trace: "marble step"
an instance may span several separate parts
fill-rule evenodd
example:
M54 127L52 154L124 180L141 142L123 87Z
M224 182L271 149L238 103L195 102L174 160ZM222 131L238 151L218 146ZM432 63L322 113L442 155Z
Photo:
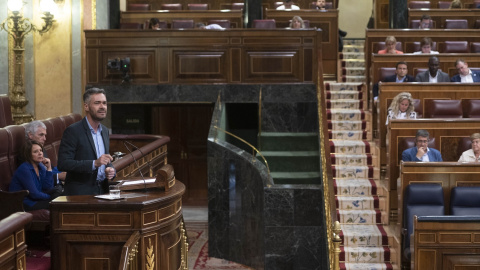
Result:
M345 82L365 82L365 76L350 76L346 75L348 76L342 76L342 81Z
M345 59L341 61L342 68L365 68L365 61L362 59Z
M351 45L364 46L365 42L365 39L360 39L354 38L356 39L348 38L344 38L343 41L344 41L344 45Z
M367 122L362 120L363 121L341 121L329 120L327 121L328 129L332 130L343 131L362 131L366 129L367 127Z
M378 168L371 166L336 166L332 165L332 170L333 178L336 179L380 179L380 168Z
M393 237L389 236L385 230L383 225L375 224L341 224L341 230L340 236L342 240L342 245L345 247L376 247L389 245L392 238Z
M321 176L319 171L315 171L317 172L271 172L270 174L273 179L274 183L274 184L278 185L279 184L315 184L321 184Z
M331 99L335 100L342 99L349 99L358 100L363 98L363 93L359 91L326 91L326 99Z
M356 131L351 131L333 130L329 130L328 135L329 133L329 139L332 140L368 140L369 137L371 137L366 130Z
M339 55L340 59L365 59L364 54L363 52L356 52L358 51L350 52L346 52L344 51ZM363 48L362 49L363 51Z
M351 67L349 68L342 68L342 75L345 76L365 76L365 68L361 67Z
M376 210L337 210L337 220L342 224L368 224L366 225L382 224L384 225L388 223L388 219L386 211Z
M358 166L365 166L372 165L372 155L370 154L331 154L330 157L332 166L333 165L337 165L337 166L341 165L345 166L349 165Z
M338 109L329 109L331 110L327 110L327 119L330 120L342 121L345 120L366 120L366 115L367 115L364 110L358 110Z
M340 270L397 270L399 269L398 265L389 263L347 263L344 262L340 263Z
M386 246L381 246L379 247L341 247L340 260L341 262L356 263L379 263L390 262L392 257L395 256L395 251L390 250L390 248Z
M342 53L363 53L364 51L364 46L354 45L344 45Z
M330 141L330 153L356 154L372 153L371 152L372 148L370 142L366 141L353 141L340 140L336 141Z
M375 196L384 197L388 195L388 190L384 186L382 180L366 179L334 179L334 193L338 195L347 196Z
M363 109L365 104L363 103L366 103L362 100L341 99L340 99L336 100L326 100L326 103L327 109Z
M260 148L262 152L265 151L310 151L314 149L319 150L319 139L317 133L308 133L280 132L262 132L260 136Z
M316 172L320 171L320 162L319 151L317 150L315 151L262 151L263 155L267 161L271 172Z
M360 83L349 83L339 82L341 83L336 82L332 83L333 82L329 82L324 84L325 88L325 90L336 91L353 91L351 90L358 91L362 91L364 84Z
M387 206L387 202L385 197L371 196L335 196L337 209L342 210L386 210Z

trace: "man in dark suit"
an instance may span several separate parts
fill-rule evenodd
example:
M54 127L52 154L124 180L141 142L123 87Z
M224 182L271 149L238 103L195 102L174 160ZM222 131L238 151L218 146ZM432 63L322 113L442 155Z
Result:
M401 61L396 64L396 66L395 75L388 76L378 83L374 85L373 90L373 94L375 102L377 98L379 93L379 85L383 82L395 82L399 83L406 82L413 82L414 78L410 75L406 74L408 73L408 65L405 61Z
M58 163L59 170L67 172L64 189L66 195L94 195L106 193L108 190L108 180L113 178L115 174L115 170L111 163L113 159L109 152L109 133L107 127L99 123L107 116L107 101L104 89L92 88L85 91L83 97L86 116L84 119L67 127L63 134L59 150Z
M458 72L458 74L453 76L451 79L451 83L452 82L473 83L480 82L480 72L478 71L472 71L472 70L468 68L468 63L466 62L462 59L457 59L455 63L455 66Z
M428 130L418 130L416 134L415 142L416 146L403 151L402 156L402 161L408 161L421 162L419 161L428 162L439 162L443 161L441 154L438 150L432 148L428 148L429 134Z
M428 70L424 72L418 73L414 80L417 82L428 82L435 83L446 82L450 82L450 78L448 74L439 70L439 61L438 57L432 55L429 59L428 65L429 69Z

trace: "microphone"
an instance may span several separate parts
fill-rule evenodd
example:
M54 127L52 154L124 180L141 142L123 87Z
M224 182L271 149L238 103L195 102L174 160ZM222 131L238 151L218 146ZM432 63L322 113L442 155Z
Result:
M147 159L147 163L149 167L149 177L153 177L153 168L151 164L149 159ZM137 148L137 146L130 142L125 140L124 143L126 142L127 143L136 149L139 150L142 155L142 156L146 156L144 154L138 146Z
M126 148L134 160L135 164L136 164L144 183L144 187L146 193L147 190L146 181L139 165L131 150L130 149L126 144L127 141L124 141L123 143ZM142 155L144 154L140 151L142 154ZM131 144L130 142L129 144Z

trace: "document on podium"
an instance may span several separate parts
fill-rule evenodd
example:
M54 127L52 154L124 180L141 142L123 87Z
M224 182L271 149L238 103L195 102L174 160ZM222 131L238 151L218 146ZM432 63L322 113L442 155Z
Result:
M137 185L140 184L150 184L155 183L156 179L157 178L148 178L144 180L142 178L142 180L124 181L121 182L121 186Z

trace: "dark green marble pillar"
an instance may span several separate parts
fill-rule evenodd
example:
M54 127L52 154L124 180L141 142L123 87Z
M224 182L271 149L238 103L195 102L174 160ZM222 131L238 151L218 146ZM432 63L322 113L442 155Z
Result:
M262 19L262 1L260 0L244 0L245 2L245 27L246 27L250 28L253 21L253 20L258 19Z
M408 7L407 0L389 0L389 17L390 19L389 24L389 28L393 29L394 28L407 28L408 26Z

